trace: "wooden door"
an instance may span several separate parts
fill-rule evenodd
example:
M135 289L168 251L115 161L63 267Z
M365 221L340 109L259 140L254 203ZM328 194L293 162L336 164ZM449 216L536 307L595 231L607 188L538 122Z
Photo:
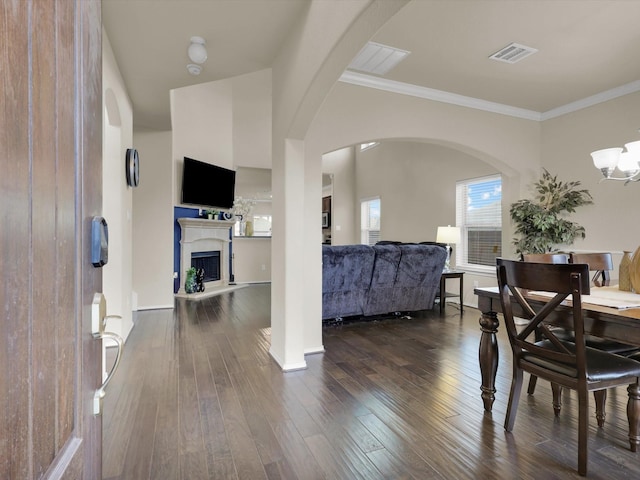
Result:
M2 279L0 290L0 366L0 479L65 478L97 479L101 477L101 417L92 414L93 393L100 385L101 343L91 337L90 307L94 292L101 291L101 272L89 262L90 221L101 209L101 31L100 2L96 0L3 0L0 4L0 30L4 34L0 49L0 88L2 95L0 106L0 272Z

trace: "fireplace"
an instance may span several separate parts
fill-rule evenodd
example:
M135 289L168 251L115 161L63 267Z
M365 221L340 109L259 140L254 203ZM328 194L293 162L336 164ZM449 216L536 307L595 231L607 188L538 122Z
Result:
M204 272L204 282L216 281L220 280L220 251L206 251L202 252L191 252L191 266L197 270L202 269Z
M204 266L206 276L213 274L215 269L209 262L215 262L218 270L216 279L205 279L205 293L214 292L217 287L225 287L229 285L230 275L229 271L231 227L235 225L233 221L215 220L196 218L179 218L178 222L181 226L180 257L180 285L179 294L185 294L184 285L187 270L192 266L194 261L205 263L210 266ZM217 252L217 259L205 258L214 256Z

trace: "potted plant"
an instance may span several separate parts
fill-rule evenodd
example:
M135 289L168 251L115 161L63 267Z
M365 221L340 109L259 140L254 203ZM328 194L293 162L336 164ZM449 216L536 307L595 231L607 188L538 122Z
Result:
M196 293L196 271L195 267L190 267L186 272L185 287L185 291L187 294Z
M206 209L205 211L205 215L206 213L208 219L214 219L216 218L218 214L218 210L212 209Z
M580 225L565 218L568 213L573 213L577 207L594 203L588 190L577 188L581 185L579 181L566 182L558 181L557 176L553 176L544 168L542 176L534 185L537 194L533 200L525 199L513 203L510 208L510 216L516 227L515 232L518 236L514 238L513 244L516 248L516 253L543 253L555 251L557 245L571 245L577 237L585 238L585 229Z

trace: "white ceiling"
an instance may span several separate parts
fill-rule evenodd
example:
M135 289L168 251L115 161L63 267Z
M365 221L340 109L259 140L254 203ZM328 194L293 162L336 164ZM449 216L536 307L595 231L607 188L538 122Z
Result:
M640 84L640 0L414 0L389 21L371 40L409 51L411 55L382 78L538 112L547 112L607 91L637 89ZM169 129L169 89L236 76L269 67L290 30L304 15L309 0L103 0L103 21L134 107L134 124L138 127ZM206 38L209 57L200 76L192 76L186 72L188 39L195 34ZM512 42L535 48L538 52L513 65L490 60L489 56Z

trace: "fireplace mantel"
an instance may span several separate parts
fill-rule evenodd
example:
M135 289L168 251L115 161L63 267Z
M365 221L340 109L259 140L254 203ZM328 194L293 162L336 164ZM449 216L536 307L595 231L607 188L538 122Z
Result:
M185 294L184 285L187 270L191 267L191 254L196 252L220 250L220 280L205 283L205 291L214 287L223 287L229 285L229 254L230 230L235 223L232 221L203 219L199 218L177 218L182 230L180 245L181 252L180 275L180 285L179 294Z

